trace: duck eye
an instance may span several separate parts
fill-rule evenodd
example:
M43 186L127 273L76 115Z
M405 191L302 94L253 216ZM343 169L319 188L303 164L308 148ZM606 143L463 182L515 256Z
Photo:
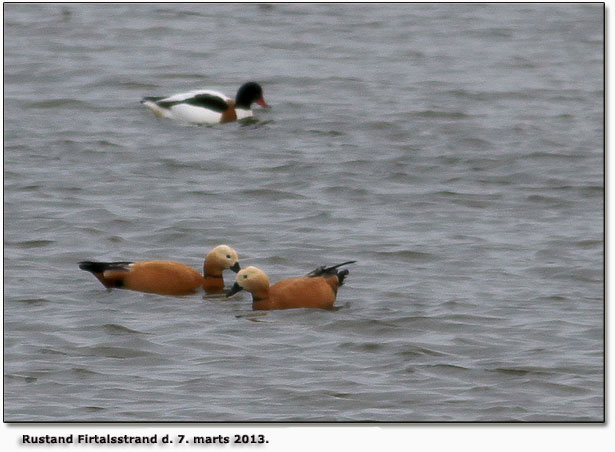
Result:
M243 275L243 278L246 279L248 278L248 275Z
M230 260L231 256L227 254L226 257L227 258L229 258Z

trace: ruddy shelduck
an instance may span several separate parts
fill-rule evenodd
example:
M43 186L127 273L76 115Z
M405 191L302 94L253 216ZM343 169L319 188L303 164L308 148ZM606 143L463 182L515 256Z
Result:
M247 82L240 87L234 100L217 91L209 90L195 90L166 97L146 97L142 99L141 103L152 110L157 116L197 124L210 124L230 122L252 117L251 104L256 103L263 107L269 107L263 96L262 86L255 82Z
M338 272L337 268L357 261L349 261L330 267L321 266L306 276L282 280L271 286L267 275L259 268L250 266L238 272L235 283L227 295L227 298L242 290L250 292L253 298L252 309L259 310L305 308L333 309L338 289L343 283L349 272L347 269Z
M106 287L110 289L115 288L165 295L185 295L194 293L201 289L208 293L224 292L223 270L230 269L237 273L240 269L238 256L235 250L226 245L219 245L207 254L204 263L202 274L187 265L178 262L155 260L132 262L107 262L85 261L79 262L79 268L90 272Z

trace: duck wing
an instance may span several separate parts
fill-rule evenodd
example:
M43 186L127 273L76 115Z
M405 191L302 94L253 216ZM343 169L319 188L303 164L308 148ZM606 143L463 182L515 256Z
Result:
M353 260L351 261L347 261L330 267L322 266L318 267L307 275L307 277L317 277L328 274L334 275L338 273L336 269L342 266L350 264L357 262Z

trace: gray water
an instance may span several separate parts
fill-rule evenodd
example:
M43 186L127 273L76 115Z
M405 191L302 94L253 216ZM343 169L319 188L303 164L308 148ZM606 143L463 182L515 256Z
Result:
M4 417L11 421L602 421L604 412L604 273L603 4L4 4ZM236 248L243 266L257 265L274 281L305 274L320 265L357 259L337 297L338 311L296 310L252 313L249 293L230 298L194 296L168 297L105 288L76 265L79 260L171 259L200 268L205 253L222 242ZM231 95L248 79L260 82L271 109L256 109L254 122L195 127L157 118L139 104L139 98L209 87Z

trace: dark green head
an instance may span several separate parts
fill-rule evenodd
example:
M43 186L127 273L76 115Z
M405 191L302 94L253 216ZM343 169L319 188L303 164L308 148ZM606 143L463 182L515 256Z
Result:
M254 82L247 82L240 87L237 93L235 100L237 108L250 109L252 103L256 103L264 107L268 107L268 105L265 101L263 96L263 92L261 87L258 83Z

